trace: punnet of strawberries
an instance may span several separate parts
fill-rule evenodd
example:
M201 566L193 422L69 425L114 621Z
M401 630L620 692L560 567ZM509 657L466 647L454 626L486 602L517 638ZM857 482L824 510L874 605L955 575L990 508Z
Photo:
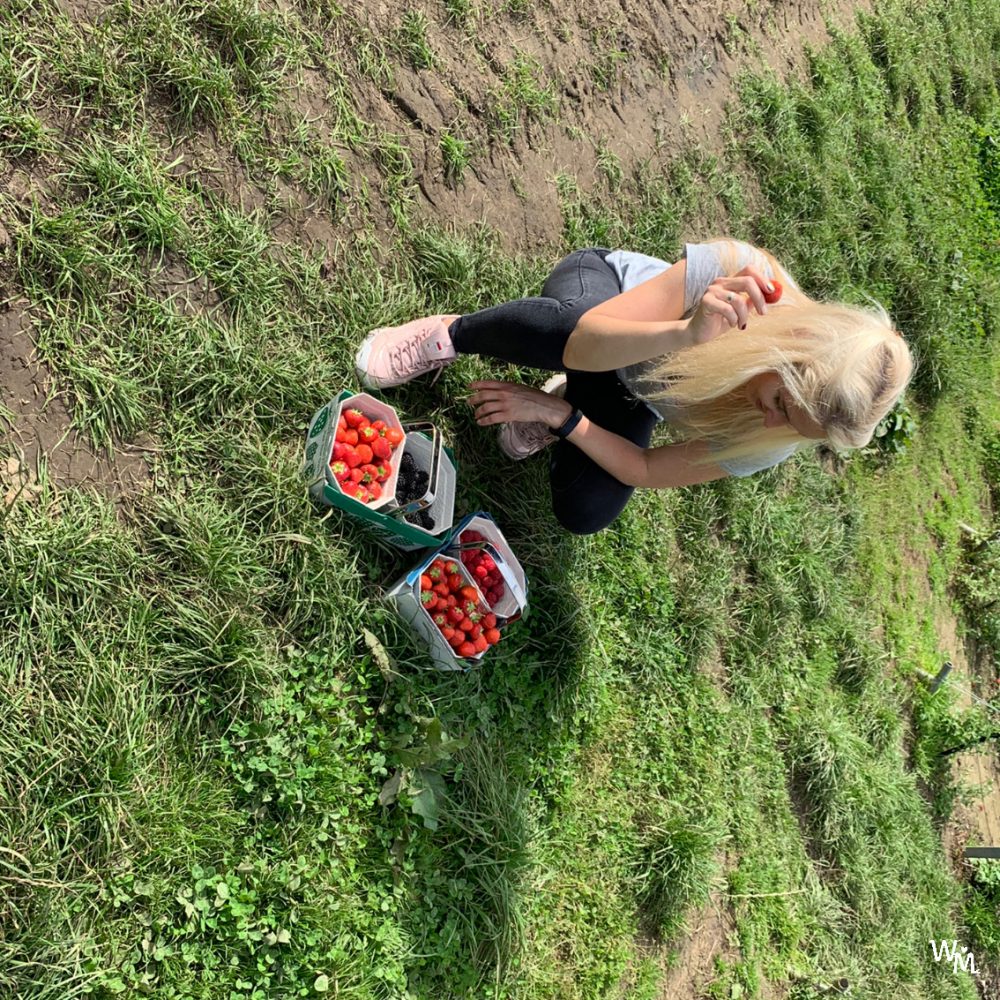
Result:
M458 563L451 559L435 558L420 576L420 603L458 657L475 657L500 641L501 634L497 626L497 618L483 603L479 591L469 584Z
M330 460L330 468L342 491L366 504L378 500L383 496L383 484L392 474L393 453L404 440L404 433L399 428L388 426L380 419L372 420L355 406L341 410Z
M491 608L495 608L506 593L503 579L493 557L481 549L466 549L461 552L461 560L483 593ZM460 537L460 543L479 542L488 541L481 533L473 530L466 530Z

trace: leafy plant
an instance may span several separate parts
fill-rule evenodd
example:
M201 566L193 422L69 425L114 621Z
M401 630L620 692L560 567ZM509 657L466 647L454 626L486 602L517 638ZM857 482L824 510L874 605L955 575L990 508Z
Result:
M971 936L978 964L1000 961L1000 861L993 859L969 859L974 871L969 883L964 909L964 919Z
M414 735L424 739L418 746L412 743L395 751L394 756L401 765L385 783L379 795L379 802L386 807L399 800L408 805L413 814L421 817L424 826L428 829L437 829L442 808L448 796L443 772L454 753L468 745L469 737L450 737L443 729L439 718L423 719L418 717L414 720L417 726Z
M905 401L900 401L882 420L876 428L871 444L862 451L866 454L886 454L897 455L905 451L911 443L918 428L918 423L915 415Z
M964 568L955 582L958 595L969 611L969 621L977 637L991 649L995 658L1000 660L1000 532L984 538L972 538L966 540Z

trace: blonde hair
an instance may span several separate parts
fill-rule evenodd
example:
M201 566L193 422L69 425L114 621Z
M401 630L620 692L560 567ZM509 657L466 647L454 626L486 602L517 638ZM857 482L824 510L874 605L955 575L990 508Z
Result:
M678 406L678 420L694 437L707 440L712 447L708 461L759 456L784 444L804 447L821 442L801 435L790 426L763 428L760 411L746 398L745 385L753 377L766 372L776 372L799 407L826 432L826 440L836 449L862 448L870 441L878 424L898 400L912 377L914 361L906 344L882 306L863 307L817 303L795 288L785 288L779 303L770 307L765 317L751 312L746 331L731 329L713 340L661 358L647 377L667 383L665 390L648 394L650 399ZM758 251L771 267L767 268L779 281L788 276L769 253Z

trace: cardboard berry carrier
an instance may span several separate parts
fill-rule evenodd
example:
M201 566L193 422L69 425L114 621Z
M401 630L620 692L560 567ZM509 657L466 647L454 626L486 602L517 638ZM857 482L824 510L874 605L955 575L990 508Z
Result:
M393 584L387 595L387 600L394 605L400 616L429 647L434 664L439 670L464 671L474 666L489 653L489 649L468 657L461 656L446 640L421 602L421 577L438 557L456 561L461 577L477 592L479 602L497 618L497 627L503 638L507 625L521 617L527 606L527 581L522 567L515 557L496 523L488 513L478 512L466 516L458 522L447 541L423 557L417 565ZM491 556L504 582L503 596L494 605L490 604L475 578L461 561L461 552L480 548ZM463 542L462 537L468 530L484 536L482 541Z
M427 549L416 566L393 584L385 597L401 617L428 646L435 666L441 670L464 671L478 663L490 650L463 658L445 639L421 601L421 576L438 557L457 561L465 584L475 589L481 604L497 618L497 627L503 637L506 626L521 616L527 606L527 583L524 571L490 513L473 512L453 525L457 468L432 423L403 423L391 406L368 394L345 391L314 413L307 434L302 472L307 481L310 495L319 503L335 507L356 518L386 542L405 551ZM371 419L379 419L405 433L403 442L393 454L391 475L385 480L381 498L367 503L345 493L331 469L331 458L340 414L355 407ZM502 594L492 606L476 580L463 563L462 553L478 548L490 555L503 582ZM402 505L396 503L395 493L402 454L410 454L418 470L428 472L428 487L424 495ZM419 509L426 510L434 525L431 531L405 519ZM465 532L479 533L481 541L462 541Z
M360 520L379 537L400 549L411 551L438 545L447 537L453 523L456 468L435 427L427 422L403 424L392 407L368 394L345 391L315 412L307 433L302 471L312 497L320 503L335 507ZM344 492L331 469L331 458L340 414L355 407L371 419L379 419L405 433L403 443L393 453L391 475L384 481L382 496L377 500L366 503ZM406 452L411 455L417 468L428 473L429 483L425 494L402 506L396 502L395 493L401 459ZM421 509L426 510L433 523L431 531L407 520L408 516Z

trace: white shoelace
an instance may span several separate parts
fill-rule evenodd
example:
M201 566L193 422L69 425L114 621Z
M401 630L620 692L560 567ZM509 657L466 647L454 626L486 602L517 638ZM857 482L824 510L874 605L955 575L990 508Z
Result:
M420 351L420 347L432 334L426 332L415 334L395 347L389 354L389 363L395 376L400 378L405 376L416 375L431 369L438 369L431 384L437 381L446 362L442 360L429 359Z
M414 352L418 349L419 345L424 338L422 334L415 334L414 336L396 346L389 354L389 361L395 376L401 376L415 371L423 371L433 363L420 356L414 357Z

